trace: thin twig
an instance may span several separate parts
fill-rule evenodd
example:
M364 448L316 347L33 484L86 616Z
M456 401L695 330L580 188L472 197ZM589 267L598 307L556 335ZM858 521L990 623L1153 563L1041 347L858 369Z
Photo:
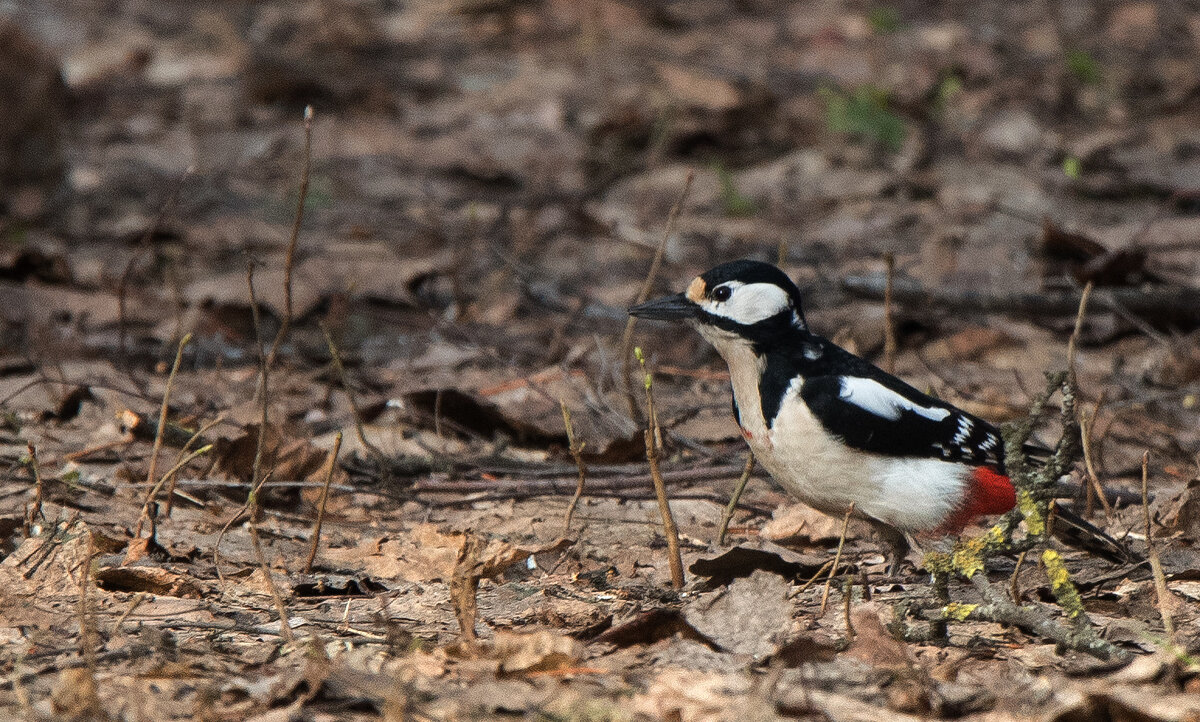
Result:
M1090 516L1095 498L1099 499L1108 519L1112 518L1112 509L1096 475L1091 460L1089 433L1090 429L1086 417L1086 412L1082 404L1078 404L1076 420L1079 426L1082 440L1086 476L1088 483L1085 513ZM1078 390L1077 355L1079 341L1088 304L1094 288L1094 281L1088 281L1082 291L1073 329L1068 341L1067 354L1068 377L1071 384Z
M344 435L340 431L335 434L334 446L330 454L324 482L318 504L317 515L313 525L311 545L304 569L305 574L311 573L313 564L318 550L322 526L330 487Z
M175 378L181 364L183 353L185 348L192 338L192 334L188 333L179 342L176 355L170 371L166 380L155 437L151 453L146 480L146 484L153 484L157 478L156 474L157 470L159 453L161 449L169 411L169 401ZM143 511L149 508L153 500L153 494L157 492L158 487L154 485L143 506ZM143 526L144 518L140 516L134 537L139 538Z
M665 482L659 470L658 443L661 433L657 421L654 402L652 374L645 369L645 358L640 348L633 349L636 357L644 372L644 386L647 400L646 407L647 428L644 433L647 458L662 519L668 550L669 564L673 587L681 590L685 582L677 527L673 518L667 495Z
M80 631L79 643L81 656L88 672L87 689L83 691L87 701L87 710L92 716L102 719L108 718L100 704L96 675L97 669L96 643L89 606L89 592L92 582L93 566L96 550L92 533L88 530L85 534L87 542L86 554L80 573L77 614Z
M569 410L564 399L559 400L568 442L568 450L576 464L578 472L578 478L575 492L570 501L564 516L563 532L564 536L569 533L574 513L584 491L587 474L586 466L582 456L582 452L585 446L585 442L577 442Z
M1020 553L1016 561L1013 573L1010 579L1009 592L1012 600L1014 604L1020 604L1021 600L1021 593L1019 583L1019 575L1023 564L1029 550L1025 550Z
M175 462L173 472L163 477L171 479L166 494L165 506L163 513L168 519L171 515L178 476L178 470L183 468L190 459L184 462L184 458L193 443L202 438L205 433L224 421L226 415L220 414L210 422L200 427L184 445L180 450ZM195 458L194 454L191 458Z
M285 312L279 329L274 338L269 354L270 363L274 363L279 349L288 334L293 317L293 296L292 281L295 253L302 224L309 184L311 165L311 151L312 129L314 114L312 106L307 105L304 112L304 130L305 134L304 153L304 162L294 219L285 258L284 277L284 298Z
M214 444L208 444L193 452L182 456L177 461L160 479L157 483L150 487L145 497L139 518L139 526L134 538L139 538L142 524L146 520L150 520L152 527L155 522L152 517L152 512L158 493L168 480L172 481L170 494L174 493L174 481L179 471L192 461L209 452L214 448ZM153 528L150 536L153 538Z
M1089 280L1082 290L1073 330L1068 342L1067 355L1067 366L1072 382L1077 384L1077 369L1076 364L1077 348L1088 303L1095 284Z
M669 213L666 225L643 285L634 303L636 305L646 301L652 289L663 259L668 239L673 232L679 215L693 183L694 171L689 170L682 190L676 202ZM633 333L638 319L633 316L628 316L621 343L622 370L628 407L631 418L637 423L642 421L642 415L633 388Z
M741 475L728 503L723 511L718 531L718 545L724 545L729 525L736 511L738 504L754 468L755 462L753 451L748 449L746 461Z
M1159 555L1153 541L1148 495L1149 461L1150 452L1146 450L1143 455L1142 462L1142 502L1145 533L1149 560L1156 591L1157 604L1164 626L1165 633L1169 641L1173 644L1175 639L1175 630L1172 616L1168 608L1171 592L1167 586L1164 572Z
M291 629L289 615L283 599L274 581L271 571L261 544L257 523L257 518L259 511L258 502L259 485L250 492L248 499L248 510L251 540L257 561L263 574L280 619L280 632L286 644L295 642L295 637Z
M137 592L134 596L129 605L113 625L110 632L110 636L115 636L120 634L122 625L145 600L148 596L148 592Z
M44 488L37 457L36 446L31 442L27 442L27 452L29 460L28 464L35 480L35 493L33 502L26 514L24 522L24 535L26 539L33 535L33 527L36 519L40 518L44 521L45 517L42 508Z
M352 411L357 439L367 452L377 459L383 459L385 455L380 449L368 440L365 434L361 410L345 369L340 353L328 328L324 322L317 323L325 338L333 366L341 381Z
M849 523L855 508L853 501L846 512L844 518L841 532L837 549L822 596L822 600L818 617L823 617L826 611L831 584L839 564L848 530Z
M250 481L251 495L259 483L268 423L268 409L269 373L271 366L265 352L254 282L254 266L252 262L247 268L247 282L260 369L256 396L260 405L260 419ZM251 500L248 494L247 503Z
M895 269L895 255L889 251L884 256L886 267L886 282L884 292L884 315L885 329L883 367L890 374L895 374L895 359L897 351L897 341L895 329L893 309L893 292Z
M843 616L848 641L852 640L856 637L856 632L851 619L851 611L854 583L853 576L847 573L843 587Z
M1113 509L1096 471L1092 450L1091 435L1097 413L1104 399L1103 394L1094 406L1090 418L1085 409L1080 406L1079 415L1079 422L1085 473L1088 484L1086 489L1085 516L1091 517L1095 501L1099 500L1107 519L1111 520L1113 516Z

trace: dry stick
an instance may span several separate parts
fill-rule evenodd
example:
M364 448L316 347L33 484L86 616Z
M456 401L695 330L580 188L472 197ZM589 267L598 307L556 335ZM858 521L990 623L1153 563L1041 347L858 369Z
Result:
M295 638L291 630L287 609L275 584L262 549L257 527L258 495L262 485L273 473L274 468L261 475L266 432L269 420L269 373L273 359L265 352L253 279L253 264L247 269L247 282L260 366L258 396L260 407L260 422L251 477L251 489L247 497L246 506L249 512L250 533L257 560L263 573L280 618L281 634L286 643L294 642Z
M855 507L853 501L847 510L844 519L837 549L822 596L822 600L818 617L823 617L826 611L831 584L840 563L845 541L848 531L848 526Z
M140 537L141 523L145 520L149 520L151 524L150 538L154 538L154 520L151 516L152 507L159 492L168 480L172 481L170 494L174 493L174 481L179 471L192 461L209 452L214 448L214 444L209 444L181 457L176 462L147 492L139 518L139 526L135 538Z
M563 533L564 537L569 533L572 519L584 490L587 473L586 465L582 457L582 452L586 443L577 442L570 414L564 399L559 400L568 442L568 450L575 462L578 470L578 479L575 492L569 503L564 518Z
M319 322L318 324L324 336L335 369L342 383L352 410L357 438L366 451L377 459L381 459L385 456L383 452L366 438L362 418L362 414L356 397L343 364L340 353L325 322Z
M1014 604L1020 604L1020 599L1021 595L1019 583L1019 574L1026 557L1028 549L1020 553L1017 559L1013 573L1010 579L1009 593Z
M1091 434L1097 414L1105 398L1105 390L1094 406L1090 417L1082 407L1079 413L1080 432L1085 472L1089 482L1087 489L1085 512L1085 516L1090 517L1094 510L1094 502L1098 498L1105 511L1106 517L1112 519L1113 510L1103 487L1100 483L1094 460L1091 439Z
M96 553L93 536L89 530L86 534L87 540L87 552L80 574L77 609L80 632L80 652L88 672L88 688L84 690L89 710L98 717L105 718L101 713L96 680L97 662L91 621L89 611L89 589L91 585L93 561Z
M1096 476L1088 462L1090 444L1086 442L1088 430L1086 426L1085 413L1081 405L1076 405L1076 420L1080 427L1081 436L1084 440L1085 469L1088 482L1085 512L1090 514L1094 505L1094 499L1099 498L1107 518L1111 519L1113 511ZM1077 350L1083 322L1094 285L1093 281L1088 281L1082 292L1073 330L1068 342L1067 361L1069 380L1072 386L1078 389L1077 364Z
M846 628L848 641L853 640L856 634L851 618L851 609L854 584L852 575L847 573L843 587L843 617Z
M116 621L113 625L110 632L110 636L115 636L120 634L121 626L147 598L148 592L137 592L127 608Z
M31 537L35 518L45 518L42 508L44 488L38 462L36 448L33 443L27 442L27 449L30 468L34 477L35 485L35 494L33 502L26 515L23 529L25 538Z
M967 619L1007 624L1018 627L1030 634L1048 638L1065 647L1090 654L1105 659L1128 659L1128 653L1094 634L1080 633L1079 628L1073 629L1056 623L1036 608L1014 604L988 582L985 574L975 574L968 579L983 598L983 604L969 608Z
M250 492L248 500L248 509L251 539L257 561L262 571L280 619L281 634L286 644L295 642L295 637L291 629L288 611L280 593L274 581L261 544L257 523L257 517L259 512L258 503L258 494L261 484Z
M311 573L319 545L321 531L329 492L344 434L340 431L335 436L334 446L329 458L329 464L327 468L324 482L318 504L318 509L312 532L312 542L304 569L305 574Z
M683 188L676 202L669 213L666 225L643 285L635 301L635 305L646 301L651 291L662 262L668 240L673 231L684 203L689 193L694 177L694 171L689 171ZM636 422L641 422L641 411L636 400L632 382L633 346L633 333L638 318L632 316L628 316L621 343L622 371L630 417Z
M179 341L175 358L167 378L161 405L159 418L152 450L146 479L146 483L152 486L143 505L143 515L139 519L134 537L139 538L145 519L145 515L151 507L158 489L158 485L154 485L158 463L158 458L162 445L164 431L166 427L169 410L169 401L175 377L181 364L184 349L192 338L192 334L188 333Z
M897 347L893 310L893 292L895 265L895 258L893 252L887 252L884 257L886 265L886 283L884 293L884 319L885 323L884 358L884 369L890 374L895 374L895 359Z
M644 372L644 385L647 402L646 408L647 428L644 433L647 458L662 519L668 550L669 564L673 587L681 590L684 583L684 573L682 563L678 532L669 504L665 483L658 466L658 442L661 432L657 422L653 394L653 381L652 374L645 370L645 358L640 348L634 348L634 353Z
M303 218L309 183L311 167L311 151L312 129L314 114L313 109L310 105L305 107L304 116L305 142L304 147L304 162L297 204L285 259L284 278L284 291L285 313L280 327L273 341L269 354L269 363L274 364L278 351L289 331L293 315L293 305L292 282L294 259Z
M232 526L250 507L251 495L258 489L252 488L241 508L224 524L219 532L214 545L213 556L213 561L220 585L224 585L225 581L221 570L220 563L219 549L223 542L223 538ZM258 488L262 487L270 476L270 473L258 484Z
M253 278L254 269L251 263L247 268L247 283L260 368L258 389L256 393L260 404L260 422L256 442L256 448L250 481L251 491L247 498L247 505L260 482L260 473L268 421L268 379L270 367L265 351L261 330L260 318Z
M173 472L163 477L169 477L170 481L166 494L164 516L170 518L176 489L178 474L178 470L182 469L190 459L183 461L191 445L201 438L205 433L224 421L226 415L220 414L210 422L200 427L185 444L180 450L175 463Z
M736 511L738 504L754 468L755 462L753 451L748 449L746 463L733 493L723 512L718 531L718 545L724 545L729 525Z
M1175 631L1172 617L1166 606L1172 595L1167 586L1165 576L1157 550L1153 542L1148 498L1149 450L1143 453L1142 464L1142 503L1148 556L1154 580L1158 607L1169 643L1173 644L1175 640Z

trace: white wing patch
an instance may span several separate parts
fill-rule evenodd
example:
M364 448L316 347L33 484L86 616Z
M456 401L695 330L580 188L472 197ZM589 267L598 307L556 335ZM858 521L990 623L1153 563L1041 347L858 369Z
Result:
M974 423L969 417L961 416L958 421L958 429L953 442L958 445L964 445L970 436L974 427Z
M790 309L790 299L787 292L779 286L771 283L756 283L746 284L736 281L730 281L720 285L730 288L732 292L729 299L723 302L708 300L703 303L704 309L715 315L727 318L744 325L751 325L776 315L783 311Z
M950 416L951 410L927 407L918 405L896 392L871 379L856 377L842 377L841 382L840 398L878 416L890 420L898 420L902 412L907 410L934 421L941 421Z

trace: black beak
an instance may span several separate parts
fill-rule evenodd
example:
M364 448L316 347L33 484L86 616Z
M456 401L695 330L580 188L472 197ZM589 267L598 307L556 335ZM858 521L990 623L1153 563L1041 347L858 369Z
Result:
M686 298L683 293L651 300L628 309L629 314L637 317L655 320L672 321L686 320L695 317L700 309L698 305Z

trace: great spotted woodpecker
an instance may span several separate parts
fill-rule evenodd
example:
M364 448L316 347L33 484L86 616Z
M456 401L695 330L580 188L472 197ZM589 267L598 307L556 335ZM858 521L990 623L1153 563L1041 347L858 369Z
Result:
M720 265L693 279L685 292L636 305L628 312L641 318L689 322L718 352L728 364L732 384L734 415L756 459L785 490L812 507L829 514L841 516L853 505L856 515L870 522L890 548L893 573L908 551L908 535L945 535L958 532L977 517L1009 511L1016 503L1015 487L1005 472L1003 444L998 430L986 421L924 393L809 330L802 309L800 291L783 271L767 263L742 260ZM1109 553L1103 555L1127 560L1123 547L1106 535ZM1072 514L1072 519L1100 534L1099 530Z

